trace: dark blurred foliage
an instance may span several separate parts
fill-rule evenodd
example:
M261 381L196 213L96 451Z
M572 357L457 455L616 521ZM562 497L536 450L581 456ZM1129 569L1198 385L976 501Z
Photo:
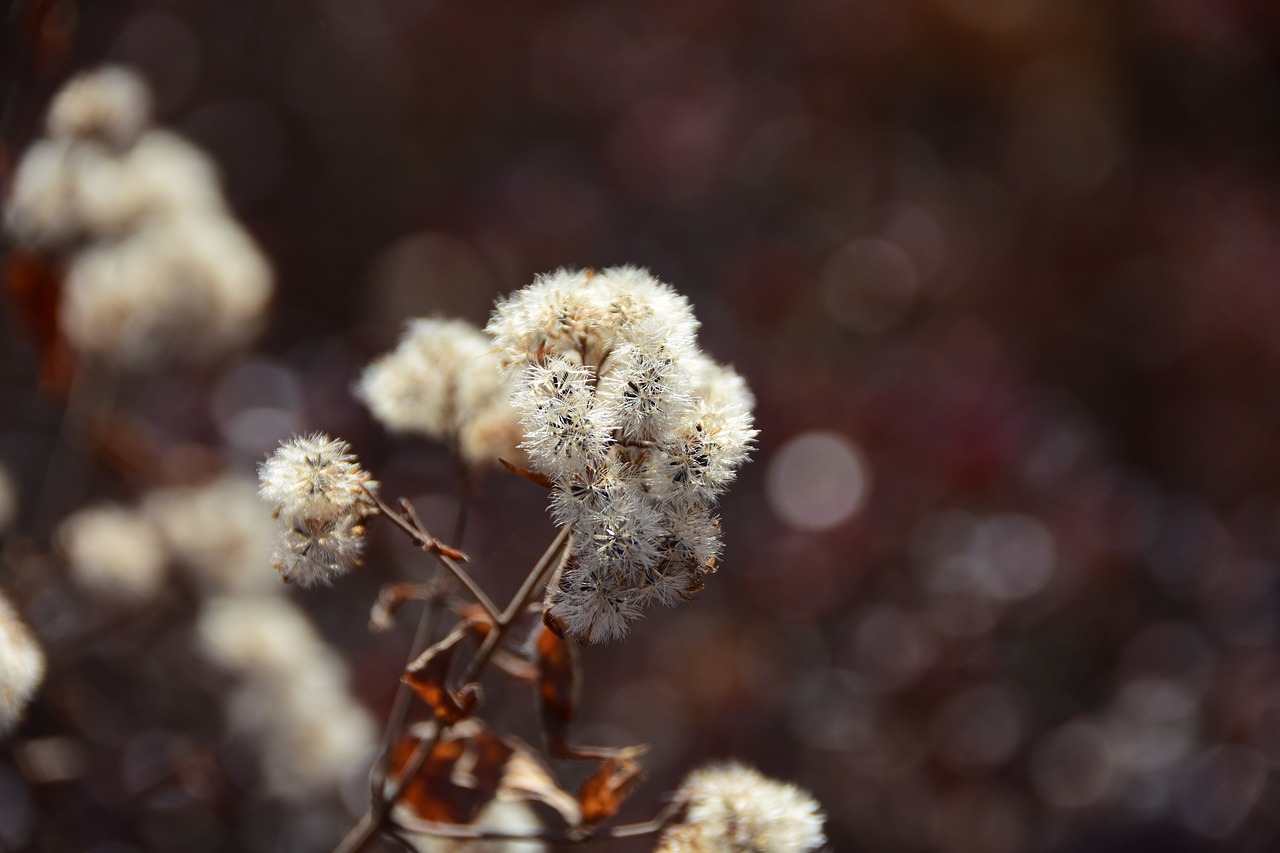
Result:
M647 779L623 814L642 819L693 765L731 755L812 790L827 808L832 849L973 851L1272 850L1280 843L1280 536L1280 133L1280 7L1265 0L961 0L538 4L414 0L11 3L5 39L2 167L34 136L47 99L69 73L110 59L138 66L156 88L161 118L217 157L233 204L278 267L281 294L259 354L204 376L161 371L122 392L157 444L220 446L246 468L289 429L323 428L348 438L391 493L422 497L427 523L447 527L454 485L444 452L387 437L349 395L360 365L393 341L404 317L435 312L482 322L494 298L559 265L643 264L692 298L708 352L744 372L759 398L757 457L724 501L725 561L697 603L646 617L625 643L585 650L584 741L651 742ZM80 778L26 786L15 763L0 763L0 837L26 837L41 850L286 847L278 816L219 750L215 678L172 685L144 624L89 652L90 661L130 655L131 682L93 688L108 735L70 714L58 680L88 664L57 659L25 733L51 736L77 725L95 746ZM362 624L379 583L423 571L412 552L387 536L361 576L299 598L351 660L361 697L381 716L389 704L408 633L368 638ZM505 596L552 534L539 493L522 480L491 475L466 540L486 584ZM0 452L31 494L39 493L59 427L59 403L40 397L28 339L15 333L5 345ZM59 465L37 528L94 496L128 494L139 486L83 460ZM149 798L136 764L177 753L200 780ZM529 728L527 699L494 690L487 708L500 724ZM248 406L276 406L278 417L253 430L233 416ZM54 615L46 591L31 619L46 634ZM33 6L47 7L35 34L20 32ZM180 639L186 626L170 619L160 636Z

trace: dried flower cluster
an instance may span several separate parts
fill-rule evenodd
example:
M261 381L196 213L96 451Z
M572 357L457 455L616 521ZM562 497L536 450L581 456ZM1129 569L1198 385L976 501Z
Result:
M121 506L100 506L80 510L62 522L58 530L58 539L67 558L70 575L75 584L95 597L121 602L141 602L154 597L165 580L168 554L160 533L144 514Z
M74 79L54 98L46 122L47 136L29 149L18 166L5 211L6 230L22 248L52 255L67 267L60 307L60 327L76 350L126 366L141 367L160 355L198 360L239 348L256 335L273 288L271 271L254 243L227 211L212 162L193 146L173 134L150 127L150 96L143 79L125 69L105 68Z
M285 581L295 580L303 586L326 585L359 564L364 545L364 518L377 509L371 493L378 485L359 465L346 442L317 433L285 442L259 467L260 495L275 507L275 514L280 524L273 564Z
M279 796L301 801L335 786L359 770L374 745L374 726L366 710L352 698L347 686L347 672L341 660L323 642L297 607L280 595L217 598L203 609L198 628L201 649L211 661L240 677L228 707L232 728L253 740L262 750L262 767L268 787Z
M677 800L685 804L683 820L666 828L655 853L720 853L725 850L745 853L807 853L826 843L823 828L824 817L817 802L807 793L792 785L772 780L739 763L697 769L688 776L677 795Z
M4 735L21 720L28 704L43 679L45 671L45 657L30 630L20 619L12 606L4 596L0 594L0 736Z
M517 448L523 433L509 401L511 391L509 379L493 352L490 341L475 326L460 320L420 319L411 321L397 348L371 364L363 374L356 392L385 427L398 432L417 433L450 445L469 466L478 468L493 464L499 457L514 461L521 457Z
M673 605L700 590L704 575L714 570L721 543L714 503L746 459L753 439L752 397L741 377L698 351L697 322L686 299L642 269L619 267L596 272L563 270L542 276L498 305L487 329L515 381L512 402L524 425L530 464L553 482L551 509L557 523L572 528L575 557L549 592L547 613L575 637L596 643L620 637L643 607L653 602Z
M276 587L260 569L273 544L276 528L262 511L253 479L240 475L225 475L205 484L154 490L139 505L105 504L79 510L60 523L56 537L73 583L91 597L120 604L138 604L152 599L162 591L171 566L179 567L207 594L256 594Z

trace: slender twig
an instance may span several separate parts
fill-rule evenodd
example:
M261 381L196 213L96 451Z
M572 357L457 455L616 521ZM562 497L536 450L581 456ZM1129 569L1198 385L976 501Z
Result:
M544 582L553 565L557 567L568 558L571 549L567 545L570 535L568 527L562 528L527 576L520 589L511 600L506 609L496 622L477 653L469 663L460 680L464 686L477 678L505 635L516 621L530 595L540 582Z
M390 507L374 491L366 490L382 514L408 535L421 547L444 565L495 622L501 617L497 608L466 570L440 549L447 547L425 530L405 518Z
M554 567L557 571L571 554L570 532L563 527L526 577L520 588L500 615L490 606L493 627L481 647L469 662L460 681L465 685L479 677L503 638L523 613L526 602L539 583L545 580ZM435 746L448 727L440 723L429 738L420 740L413 753L391 784L387 786L384 771L382 796L375 790L372 806L336 848L334 853L360 853L381 830L389 814L409 783L417 776ZM374 495L382 512L402 522L402 528L418 539L428 535L425 530L415 531L412 523L401 518ZM436 557L446 566L444 555L436 553Z

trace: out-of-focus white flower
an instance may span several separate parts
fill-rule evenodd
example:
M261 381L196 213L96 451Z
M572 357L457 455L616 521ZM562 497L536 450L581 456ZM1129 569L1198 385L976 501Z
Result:
M189 571L200 585L211 592L247 593L278 589L280 582L261 569L270 559L277 527L264 512L253 477L228 474L202 486L165 489L151 493L144 503L143 511L161 533L168 547L181 566Z
M158 530L143 514L118 506L103 506L80 510L63 521L58 529L57 538L67 558L70 575L74 583L96 598L121 602L143 602L155 596L164 582L168 554Z
M48 116L49 137L34 144L19 162L5 209L5 228L21 248L54 254L68 273L60 311L61 327L71 345L81 352L124 367L142 368L171 359L205 361L245 346L259 331L274 286L270 267L251 238L228 214L212 160L175 134L148 128L149 106L145 85L139 77L121 69L108 69L75 79L56 97Z
M272 563L286 580L296 580L303 586L326 584L358 565L363 546L364 528L361 520L377 508L372 492L378 485L359 465L346 442L318 433L285 441L259 468L260 495L275 507L280 526Z
M43 679L46 667L44 654L30 630L20 619L11 604L4 596L0 594L0 736L6 734L20 722L31 699Z
M200 647L207 658L240 678L229 704L229 717L233 729L252 739L261 749L263 775L272 793L300 802L331 789L362 768L374 745L374 725L366 710L349 694L346 667L317 634L300 610L284 597L270 595L251 598L221 598L210 601L201 614L197 628Z
M416 433L453 445L464 461L475 467L493 464L499 457L512 459L521 434L509 400L511 391L509 379L501 367L489 341L476 327L458 320L422 319L411 321L397 348L373 363L364 371L356 391L377 419L392 431Z
M663 831L656 853L722 853L729 850L747 853L807 853L826 843L823 829L824 817L818 804L810 795L793 785L772 780L738 763L697 769L688 776L677 795L677 800L686 804L683 819Z
M73 78L59 91L49 108L46 123L49 136L59 138L100 140L113 146L124 147L131 145L151 120L151 96L146 84L135 72L125 68L108 66Z

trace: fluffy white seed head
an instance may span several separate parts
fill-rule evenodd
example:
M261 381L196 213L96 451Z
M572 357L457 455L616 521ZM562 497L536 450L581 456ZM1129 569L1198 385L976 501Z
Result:
M147 85L137 73L121 67L105 67L78 76L66 84L55 97L49 109L46 122L49 136L59 138L100 140L119 147L128 147L149 123L151 115L151 98Z
M326 520L296 516L289 517L289 523L280 529L271 562L286 582L295 581L303 587L332 585L333 581L360 565L364 544L365 528L354 515L346 515Z
M275 590L280 583L261 567L270 560L278 527L263 510L254 479L249 476L228 474L202 486L165 489L151 493L144 502L143 511L161 533L169 550L200 586L209 592L246 594Z
M590 569L570 564L562 574L558 585L548 597L549 614L568 634L591 643L604 643L624 637L630 623L640 616L640 603L636 591L628 588L610 573Z
M103 506L81 510L64 520L58 528L57 539L67 558L70 577L76 585L94 597L117 602L136 603L151 599L158 593L165 579L168 553L159 531L143 514L119 506Z
M0 736L7 734L21 721L28 705L44 677L46 666L44 654L31 631L21 620L11 604L4 596L0 594Z
M464 322L435 319L418 319L410 322L396 349L376 361L365 370L356 391L378 420L394 431L419 433L438 440L448 440L455 434L457 425L457 401L460 372L470 363L487 355L491 346L479 330Z
M109 156L100 146L58 139L37 141L24 155L15 170L5 209L5 229L19 245L31 249L55 249L79 239L89 228L90 217L85 198L86 177L94 174L110 163Z
M271 269L253 241L228 214L213 162L194 146L174 134L145 127L150 117L145 86L138 76L115 68L74 79L55 100L48 118L49 137L31 146L18 165L5 209L5 228L20 247L57 255L68 274L60 307L60 327L76 350L124 367L145 367L170 360L206 361L243 347L260 331L273 286Z
M127 366L142 366L168 356L187 361L201 361L244 346L258 331L272 290L271 272L254 244L234 222L222 217L191 215L163 220L132 232L123 239L99 243L78 254L69 269L61 310L61 326L76 349Z
M610 408L623 440L643 443L660 437L677 425L692 403L692 379L679 354L666 344L660 342L644 346L627 343L615 348L607 364L608 372L599 385L600 404Z
M296 436L285 442L259 467L259 494L276 508L281 519L295 517L324 522L335 521L350 516L361 518L371 510L373 503L368 491L377 487L377 483L360 467L347 442L318 433L307 436Z
M757 431L753 429L750 414L727 410L713 410L700 400L678 427L658 441L656 449L646 460L646 479L655 498L663 503L710 502L723 492L736 476L738 468L746 461Z
M393 431L416 433L452 445L464 461L477 468L493 464L499 457L518 461L522 455L515 449L523 435L510 401L512 381L500 364L488 338L477 328L465 322L434 319L412 320L396 349L374 362L364 371L356 392L379 421Z
M251 598L223 598L211 600L201 614L197 628L200 649L208 659L239 678L239 684L231 698L228 714L232 728L259 745L264 779L273 794L300 802L332 789L360 768L374 745L374 726L367 712L349 693L347 672L340 658L323 642L299 608L281 596L260 596Z
M553 357L544 364L531 364L527 366L512 396L512 406L520 417L526 436L523 446L535 468L555 479L565 478L594 466L603 464L613 439L613 411L596 404L595 375L591 369L562 357Z
M825 843L823 828L824 818L819 805L810 795L793 785L772 780L741 764L728 764L696 770L687 777L676 798L686 804L684 819L663 831L656 853L721 853L726 850L746 853L809 853Z
M720 547L718 519L711 509L747 457L754 438L751 396L740 376L697 350L697 322L686 299L642 269L616 266L599 272L563 270L537 277L534 283L499 303L486 330L514 376L512 404L520 416L531 467L552 480L551 511L556 522L574 532L573 560L547 597L546 606L571 635L594 642L620 637L645 604L685 602L701 588L703 576L715 570Z
M616 267L601 271L564 269L538 276L532 284L499 303L487 328L506 364L518 366L558 357L599 368L604 376L611 351L622 343L650 344L664 340L677 349L692 346L697 326L686 299L642 269L631 267Z

